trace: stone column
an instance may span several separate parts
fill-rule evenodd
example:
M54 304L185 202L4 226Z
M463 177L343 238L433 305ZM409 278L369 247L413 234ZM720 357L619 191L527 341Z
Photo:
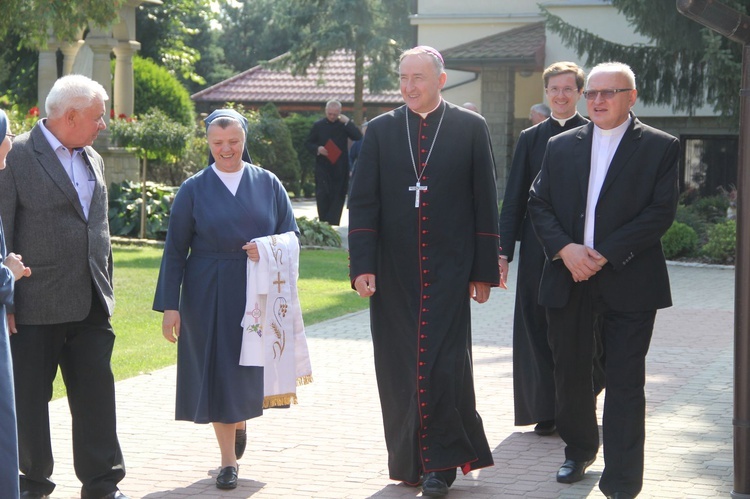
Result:
M508 173L511 165L514 145L513 140L514 107L515 95L515 77L513 69L509 67L495 67L487 66L482 68L481 79L482 111L487 121L491 136L496 165L496 171L499 199L503 198Z
M38 101L37 105L39 109L41 118L46 116L46 112L44 106L45 101L48 94L58 77L57 68L57 50L59 46L54 37L50 37L47 43L47 48L39 50L38 63Z
M77 53L81 47L86 42L83 40L79 40L75 42L68 42L60 44L60 49L63 54L63 68L62 72L63 76L71 74L73 71L73 67Z
M105 123L109 124L110 112L112 100L112 82L110 62L110 55L113 49L116 44L116 40L107 32L102 31L98 29L91 29L86 39L86 44L92 50L93 54L92 74L91 78L102 85L110 98L105 104ZM103 150L109 146L109 130L104 130L99 135L95 142L94 146L99 150Z
M134 81L133 58L134 53L140 49L140 43L135 41L119 42L113 49L116 57L114 79L114 95L113 100L115 112L115 116L119 116L123 114L129 117L134 114Z

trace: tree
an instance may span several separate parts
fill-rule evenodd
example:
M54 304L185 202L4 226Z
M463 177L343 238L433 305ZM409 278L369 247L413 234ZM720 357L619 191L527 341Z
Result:
M67 41L76 40L78 35L86 26L93 25L104 27L108 26L117 18L119 11L125 0L111 0L107 1L89 0L69 0L61 1L39 0L2 0L2 16L0 16L0 39L6 40L9 35L14 34L20 37L20 46L31 48L46 47L49 32L53 32L58 40Z
M396 82L393 77L399 52L409 41L408 2L403 0L277 0L273 21L280 29L298 33L300 38L294 41L288 53L279 58L273 67L289 67L293 74L305 75L309 67L317 66L320 71L324 71L325 57L340 49L348 49L354 53L355 63L354 104L354 118L356 123L361 123L363 114L363 94L365 77L367 75L369 90L376 91L394 87Z
M591 66L601 62L616 60L629 64L636 74L640 101L645 103L671 105L674 110L686 111L690 114L706 103L712 105L717 114L736 121L739 114L739 93L741 73L742 46L681 15L677 10L673 0L612 0L612 5L624 15L637 32L652 40L654 44L625 46L608 41L567 23L547 10L542 10L547 19L547 28L560 35L565 44L575 48L579 57L586 55L586 65ZM724 0L725 4L743 13L750 13L750 5L739 0Z
M227 63L237 72L241 72L258 65L260 61L269 60L289 50L293 43L299 42L300 37L298 32L293 29L291 25L281 26L274 17L275 12L279 11L278 0L250 0L243 2L223 2L218 19L221 27L218 42L223 48Z
M216 52L208 49L212 41L210 25L217 15L211 8L212 0L170 0L158 5L144 5L139 8L136 17L136 26L137 38L141 43L140 56L153 60L166 68L181 81L192 86L196 90L207 83L204 76L195 70L204 53L216 57ZM223 60L216 60L214 64L223 64Z
M10 107L15 107L25 111L32 107L37 105L37 94L38 52L29 48L20 46L21 40L18 35L9 35L0 51L0 65L3 69L0 73L0 95L4 96L1 104L6 110Z
M147 165L149 159L159 159L171 161L175 161L182 155L193 132L192 127L177 123L162 111L154 108L136 120L117 119L111 121L110 125L112 137L120 146L134 148L136 155L142 160L141 183L142 198L141 203L141 217L140 238L146 238L147 198Z

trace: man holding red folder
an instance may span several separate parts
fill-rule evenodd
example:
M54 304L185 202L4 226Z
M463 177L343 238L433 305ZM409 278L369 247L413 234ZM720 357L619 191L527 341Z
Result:
M331 225L339 225L347 191L348 181L348 138L354 141L362 138L362 134L352 121L346 116L341 114L341 103L335 100L326 103L326 117L315 122L306 141L306 146L316 157L315 179L316 183L316 200L319 220L327 222Z

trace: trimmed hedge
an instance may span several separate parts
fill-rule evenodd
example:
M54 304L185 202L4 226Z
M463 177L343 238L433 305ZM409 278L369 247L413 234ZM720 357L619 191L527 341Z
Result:
M186 126L194 126L194 105L187 90L168 70L148 59L133 56L135 108L133 113L137 116L143 115L153 108L157 108L164 112L172 119Z
M664 254L667 259L672 259L684 256L690 255L694 252L698 242L698 236L695 230L686 224L675 221L670 228L664 235L661 240Z
M720 263L731 264L735 263L736 245L736 220L728 220L722 223L719 223L710 228L708 232L708 240L702 249L703 254L712 260Z

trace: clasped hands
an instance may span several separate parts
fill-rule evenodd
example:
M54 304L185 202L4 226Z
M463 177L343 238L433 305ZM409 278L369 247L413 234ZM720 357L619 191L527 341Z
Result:
M575 282L579 282L587 280L601 270L608 261L604 256L594 249L580 244L570 243L560 250L558 254L570 272Z

